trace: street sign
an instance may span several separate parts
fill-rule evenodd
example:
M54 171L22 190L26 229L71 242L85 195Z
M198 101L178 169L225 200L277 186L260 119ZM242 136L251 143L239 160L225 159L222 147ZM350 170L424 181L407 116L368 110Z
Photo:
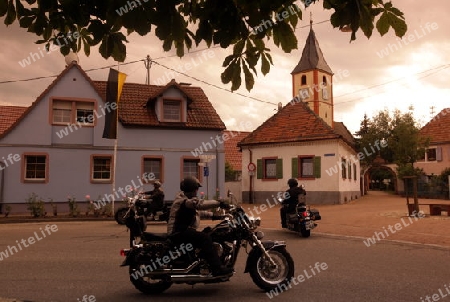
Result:
M209 176L209 167L205 166L204 168L203 166L204 176L207 176L205 177Z
M256 170L256 165L253 163L249 163L248 166L248 171L251 171L249 172L254 171Z

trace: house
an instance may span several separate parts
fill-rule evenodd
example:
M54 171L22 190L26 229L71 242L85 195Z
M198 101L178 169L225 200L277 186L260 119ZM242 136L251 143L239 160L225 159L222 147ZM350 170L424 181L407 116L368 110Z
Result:
M201 88L179 83L173 80L164 86L127 83L123 86L118 108L118 140L102 138L105 122L105 115L115 108L106 101L106 81L92 81L78 64L74 62L66 67L61 73L27 109L0 106L0 116L9 115L9 121L2 117L0 124L0 178L0 200L5 204L14 204L12 211L25 210L25 202L33 192L46 201L52 201L66 204L69 197L81 202L86 202L86 195L106 206L114 200L120 200L134 189L152 190L152 181L162 181L167 200L173 199L179 190L180 179L188 175L195 175L203 184L205 192L208 187L211 196L218 191L224 191L224 145L209 143L213 138L221 134L226 127ZM212 147L199 155L192 151L205 143ZM208 173L201 167L204 161L209 161Z
M241 182L243 173L248 173L247 170L242 171L242 153L239 147L238 148L238 143L251 133L247 131L238 131L224 130L224 135L230 139L224 140L225 158L226 167L229 167L231 173L225 175L225 187L226 191L232 192L234 196L240 199L242 195L242 189Z
M439 113L423 127L421 129L419 133L422 137L431 139L429 145L423 157L415 163L415 167L422 168L427 175L440 175L443 170L450 167L450 108L445 108Z
M311 26L300 61L292 72L292 78L293 100L285 105L280 105L279 110L238 144L242 151L242 170L249 168L252 172L242 174L242 199L251 203L257 203L270 202L287 189L287 181L291 178L297 179L299 183L306 185L307 199L310 204L333 204L344 203L360 197L360 164L353 137L343 123L334 121L333 102L333 72L325 60L313 30Z

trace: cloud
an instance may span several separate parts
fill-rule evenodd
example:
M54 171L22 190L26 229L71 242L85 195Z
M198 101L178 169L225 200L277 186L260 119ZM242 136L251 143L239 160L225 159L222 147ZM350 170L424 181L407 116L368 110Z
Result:
M299 42L298 49L287 54L268 43L275 64L268 75L264 76L259 72L252 92L246 92L244 83L236 93L230 93L230 85L221 84L222 61L231 51L213 47L214 56L186 73L190 76L178 75L175 80L202 87L219 114L230 129L242 121L251 121L255 128L275 113L279 101L284 105L292 99L292 83L291 72L300 59L303 47L309 31L309 11L313 16L313 27L326 60L336 75L339 70L349 70L349 76L334 83L335 120L344 122L351 132L357 131L364 114L373 115L385 108L407 110L410 105L414 105L416 117L426 120L431 118L430 107L434 106L435 113L446 107L450 94L448 83L450 68L436 68L450 62L450 44L447 39L450 20L446 15L446 2L441 0L431 0L426 3L420 1L396 0L393 4L404 11L408 27L407 37L417 32L424 35L406 45L395 36L392 29L382 37L375 31L369 40L359 30L356 41L350 42L350 34L333 29L329 22L320 23L330 18L330 12L322 9L322 2L312 5L303 13L304 19L297 26L296 34ZM0 50L0 59L2 70L0 81L24 79L42 76L58 75L64 68L65 62L61 54L54 52L23 69L17 62L28 56L30 52L36 52L41 45L33 44L37 37L14 25L7 28L3 25L0 30L5 47ZM172 68L188 63L199 56L197 52L188 53L181 59L175 56L175 51L164 52L160 41L152 34L143 37L133 34L128 38L126 62L144 60L148 54L159 63ZM34 81L0 84L0 104L30 105L43 90L54 78ZM145 83L147 72L143 61L127 65L120 65L120 70L128 74L127 82ZM98 53L96 49L92 49L90 58L80 54L80 66L86 70L100 68L110 65L118 65L112 60L104 60ZM150 80L165 76L167 69L154 63L150 71ZM108 69L87 72L93 80L106 80ZM381 58L377 52L399 42L404 46ZM427 24L436 23L438 28L427 33L422 34ZM203 82L216 86L222 89L208 85ZM200 45L200 50L206 46Z

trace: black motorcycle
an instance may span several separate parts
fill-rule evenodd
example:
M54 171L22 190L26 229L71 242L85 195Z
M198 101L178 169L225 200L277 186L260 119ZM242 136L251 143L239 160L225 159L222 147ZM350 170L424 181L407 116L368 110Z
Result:
M311 230L317 227L316 221L321 220L321 215L317 209L311 209L309 205L306 205L306 200L305 196L306 194L306 190L304 195L299 196L299 201L295 208L295 212L289 211L289 205L284 203L283 200L279 200L282 206L286 208L286 221L287 229L300 233L302 237L310 237Z
M199 250L184 244L179 246L173 243L168 235L144 232L140 223L139 216L130 212L127 221L127 225L130 229L130 240L133 240L131 248L124 249L120 252L125 258L121 266L129 266L130 282L140 291L147 294L157 294L166 290L173 284L183 283L192 285L199 283L216 283L229 281L233 274L222 276L214 276L207 262L203 259ZM254 283L260 288L268 292L284 284L294 276L294 261L286 249L286 245L284 241L262 240L264 233L255 230L260 224L260 220L249 217L241 207L231 206L226 215L212 217L223 221L213 227L208 227L203 230L211 236L215 248L224 266L234 268L241 246L249 249L244 272L249 273Z
M158 208L155 215L149 209L149 205L152 201L152 198L147 198L146 192L137 193L131 197L127 197L127 207L121 207L117 209L114 216L117 223L121 225L126 225L126 217L130 207L135 207L135 210L139 216L143 217L142 219L154 221L162 221L167 222L169 218L170 210L172 202L164 201L162 207Z

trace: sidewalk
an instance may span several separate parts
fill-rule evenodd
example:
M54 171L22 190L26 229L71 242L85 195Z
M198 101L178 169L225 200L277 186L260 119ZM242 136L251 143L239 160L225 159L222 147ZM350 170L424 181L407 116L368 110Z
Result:
M365 239L368 237L376 236L375 232L378 232L378 238L382 238L381 232L384 234L385 240L404 241L425 244L444 246L450 248L450 216L429 216L429 207L425 206L420 206L420 210L425 213L425 218L417 219L407 217L406 198L377 191L369 191L369 194L343 205L312 205L311 208L315 208L319 210L323 220L317 221L318 227L311 231L311 236L320 233L339 235L363 237L360 239ZM279 210L278 205L263 212L259 215L262 219L261 228L268 228L281 229ZM419 203L431 203L436 202L450 205L450 201L446 200L419 199ZM247 210L260 205L250 204L242 204L242 207ZM398 222L401 225L397 225L398 231L394 227ZM410 197L410 203L414 202ZM312 201L306 201L312 204Z

